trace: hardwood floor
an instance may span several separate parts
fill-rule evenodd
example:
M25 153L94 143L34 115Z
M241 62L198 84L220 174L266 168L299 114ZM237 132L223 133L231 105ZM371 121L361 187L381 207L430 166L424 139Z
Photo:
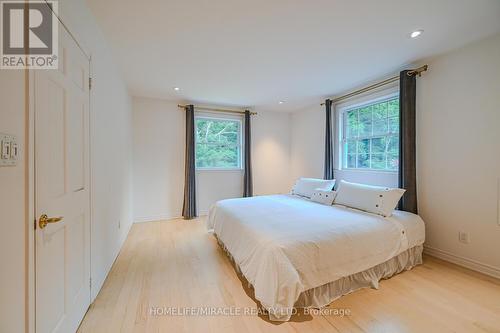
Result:
M321 313L295 315L289 323L272 323L257 315L221 316L167 315L170 306L179 311L184 307L214 307L217 311L224 306L233 312L247 308L253 310L257 308L248 288L244 288L228 259L220 249L213 236L206 233L203 219L189 221L179 220L138 224L134 225L101 291L89 310L80 327L79 332L191 332L347 332L500 332L500 281L430 257L424 257L424 264L380 283L380 290L364 289L342 297ZM349 315L340 316L338 311L350 311Z

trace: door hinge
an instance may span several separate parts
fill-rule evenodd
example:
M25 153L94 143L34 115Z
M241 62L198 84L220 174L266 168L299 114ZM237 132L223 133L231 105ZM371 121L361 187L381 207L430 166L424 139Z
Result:
M37 219L34 219L34 230L38 229L37 228Z
M92 288L92 278L89 278L89 287Z
M89 90L93 89L92 88L92 79L93 78L89 77Z

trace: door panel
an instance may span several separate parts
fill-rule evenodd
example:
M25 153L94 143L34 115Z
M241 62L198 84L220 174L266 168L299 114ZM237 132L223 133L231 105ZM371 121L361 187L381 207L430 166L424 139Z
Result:
M85 160L84 155L85 141L85 107L87 106L79 101L70 101L74 104L70 108L72 112L67 113L67 122L66 126L68 130L72 135L67 138L68 167L67 169L68 173L67 177L68 183L68 190L74 192L86 189L85 188L84 180L85 168Z
M74 217L65 230L66 233L65 238L68 244L72 246L67 246L66 263L68 276L66 278L67 284L66 289L67 303L70 304L75 301L78 296L82 291L82 287L86 287L89 281L85 281L86 274L85 273L85 267L80 263L84 262L86 255L84 251L86 247L85 244L85 221L87 217L83 214Z
M40 135L37 145L41 147L43 146L47 147L46 152L47 158L37 160L37 166L40 170L40 174L44 174L43 185L40 189L42 193L47 199L60 197L64 195L65 191L64 166L65 161L64 142L64 126L65 104L66 97L64 88L61 83L48 79L45 88L40 89L40 100L48 104L46 117L39 117L39 130L45 129L46 135Z
M64 279L64 256L59 255L61 250L65 244L64 227L57 227L45 232L38 241L42 243L43 249L43 255L37 256L37 267L43 267L43 269L37 269L36 276L37 281L36 292L37 305L36 309L37 327L36 332L52 332L52 328L59 326L60 322L64 318L65 308L64 294L59 291L61 286L60 284Z
M62 217L61 221L49 224L42 229L38 223L35 231L36 293L36 333L55 332L75 332L90 303L90 248L89 135L89 95L88 86L85 82L89 76L89 61L60 24L59 31L59 70L39 70L34 72L35 124L35 213L37 218L45 214L51 217Z

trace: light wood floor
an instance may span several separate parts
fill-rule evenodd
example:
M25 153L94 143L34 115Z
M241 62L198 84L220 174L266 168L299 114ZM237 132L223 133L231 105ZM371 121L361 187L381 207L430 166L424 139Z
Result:
M161 315L167 307L233 307L256 309L256 303L249 295L249 288L244 288L228 259L219 248L213 236L206 233L203 220L189 221L178 220L138 224L134 225L100 293L82 323L79 332L239 332L467 332L500 332L500 281L488 277L430 257L424 257L424 264L380 283L380 290L364 289L345 296L330 305L330 309L346 309L350 311L350 316L340 316L333 314L295 315L290 322L275 324L255 315L237 316L183 316ZM161 308L156 316L151 313L151 307Z

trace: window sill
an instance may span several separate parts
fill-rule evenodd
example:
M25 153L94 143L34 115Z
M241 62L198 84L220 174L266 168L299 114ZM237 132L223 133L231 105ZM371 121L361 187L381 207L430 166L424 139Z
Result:
M345 168L341 169L335 169L335 171L346 172L365 173L375 173L387 175L398 175L398 171L381 170L373 169L356 169Z
M195 168L196 172L206 172L204 171L213 172L241 172L245 170L241 168Z

